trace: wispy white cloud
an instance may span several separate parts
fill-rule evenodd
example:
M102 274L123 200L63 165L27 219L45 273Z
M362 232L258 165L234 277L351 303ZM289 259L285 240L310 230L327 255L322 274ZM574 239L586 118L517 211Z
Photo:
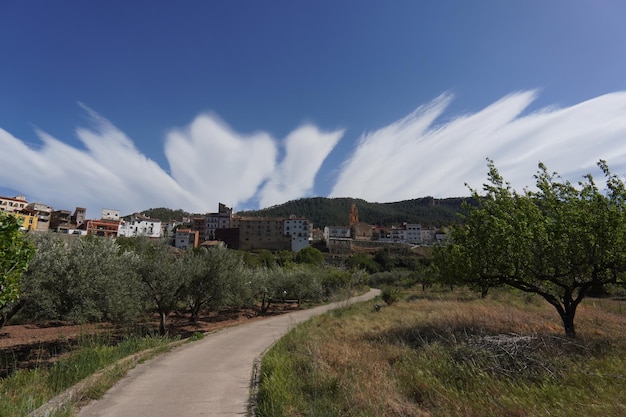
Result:
M186 128L172 130L167 136L165 144L165 154L169 162L172 176L182 188L199 197L203 205L194 210L214 211L219 201L235 206L253 197L259 188L272 174L276 168L277 143L268 133L260 132L249 135L243 135L234 131L214 115L200 115Z
M91 120L90 128L77 128L76 135L84 147L73 147L43 131L36 131L42 146L30 147L22 140L0 128L0 186L18 190L30 199L65 209L82 206L87 208L89 217L97 217L102 208L119 209L125 214L151 207L183 208L193 212L214 211L219 201L238 208L264 207L313 194L316 177L324 161L344 135L344 130L325 132L311 124L300 126L280 141L261 131L250 134L238 133L213 114L200 114L187 126L170 130L165 137L164 153L170 166L166 169L145 156L132 140L107 120L83 105ZM370 201L389 202L431 195L441 197L468 195L466 184L479 189L486 178L486 157L493 159L505 178L519 189L532 184L539 160L568 179L578 180L586 172L596 172L595 165L599 159L606 159L614 173L624 176L626 169L626 91L609 94L565 108L545 108L529 113L528 108L538 95L534 90L509 95L479 111L440 122L454 96L446 93L391 125L363 135L356 144L352 154L338 170L339 174L330 195L362 198Z
M330 197L348 196L383 202L403 200L429 195L443 197L468 195L466 184L479 189L486 179L486 158L493 159L505 179L518 189L533 185L533 176L540 161L545 163L551 171L557 171L564 177L576 180L588 172L597 172L595 165L599 159L607 160L613 172L622 175L626 169L626 92L609 94L563 109L547 108L526 115L522 115L538 94L533 90L510 95L476 113L465 115L439 125L435 124L451 101L451 96L442 96L399 121L376 131L362 136L352 156L344 163Z
M277 161L280 142L263 132L247 135L238 134L214 115L200 115L187 127L170 131L165 138L165 154L170 166L170 174L136 148L134 142L107 120L86 106L81 104L90 117L91 128L77 128L76 135L86 149L75 148L41 131L36 132L43 145L37 149L31 148L5 130L0 129L0 185L21 191L32 201L40 201L58 208L71 209L75 206L87 207L89 217L98 217L102 208L118 209L125 214L153 207L183 208L193 212L215 211L219 201L235 206L254 198L260 193L264 202L278 202L277 198L293 199L301 197L310 191L319 167L340 138L343 132L324 133L312 126L304 126L291 133L285 140L285 155L281 163Z
M345 131L321 132L317 127L310 125L305 125L290 133L285 141L286 155L269 180L260 191L260 207L266 207L285 202L295 197L309 196L313 189L315 177L325 159L337 144L343 135Z

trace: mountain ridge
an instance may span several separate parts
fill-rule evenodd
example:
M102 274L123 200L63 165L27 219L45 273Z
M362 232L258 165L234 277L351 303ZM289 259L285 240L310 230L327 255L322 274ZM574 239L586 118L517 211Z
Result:
M387 203L368 202L362 199L345 197L339 198L317 197L307 197L290 201L259 210L246 210L237 212L237 215L255 217L288 217L292 215L309 219L317 229L327 226L348 226L351 206L355 204L358 210L360 222L384 226L398 225L404 223L416 223L425 226L441 227L460 222L463 211L462 205L465 201L472 203L472 197L455 197L438 199L433 197L426 197ZM154 208L142 211L142 214L165 221L180 220L184 217L190 217L203 214L195 214L186 212L181 209Z

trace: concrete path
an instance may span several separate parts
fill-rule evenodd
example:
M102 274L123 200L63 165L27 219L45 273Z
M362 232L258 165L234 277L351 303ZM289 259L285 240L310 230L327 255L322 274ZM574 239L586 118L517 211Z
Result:
M202 340L180 346L171 352L160 356L136 367L124 378L107 392L100 400L91 403L79 411L78 417L143 417L232 416L246 416L249 398L253 361L296 324L305 321L311 317L348 304L373 298L379 294L380 290L372 290L364 295L345 301L235 326L209 335Z

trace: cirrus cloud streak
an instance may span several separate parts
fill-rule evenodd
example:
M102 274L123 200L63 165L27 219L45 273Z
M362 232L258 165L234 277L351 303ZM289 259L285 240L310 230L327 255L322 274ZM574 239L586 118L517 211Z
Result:
M106 119L82 104L92 125L76 129L76 135L84 148L73 147L45 132L36 130L41 146L33 147L0 127L0 185L26 195L29 200L46 203L58 209L70 209L76 206L86 207L90 218L98 217L102 208L118 209L126 214L152 207L182 208L197 214L215 210L219 201L238 208L265 207L314 194L318 174L323 164L345 134L344 130L324 131L312 124L301 125L280 141L263 131L246 134L239 133L213 114L200 114L187 126L172 129L165 135L164 150L169 166L167 170L145 156L130 138ZM606 159L614 174L623 175L626 171L626 92L611 93L566 108L545 108L530 112L529 108L538 96L537 91L523 91L506 96L481 110L440 121L454 98L452 94L444 94L390 125L362 135L340 167L331 168L338 175L328 196L361 198L369 201L390 202L426 196L448 197L469 195L466 184L478 189L486 178L486 158L493 159L505 179L518 189L533 184L532 177L540 160L566 178L577 180L589 172L595 172L598 159Z
M512 94L475 113L461 116L442 124L435 124L453 99L451 95L444 95L391 125L362 136L350 158L343 165L330 197L350 196L372 201L387 202L416 198L428 195L439 197L465 196L469 194L467 186L478 189L486 180L486 158L492 159L506 180L518 189L533 185L533 177L539 162L544 162L551 171L556 171L565 178L578 182L584 174L597 172L596 163L601 159L607 160L614 174L623 175L626 169L626 92L618 92L598 97L567 108L546 108L523 115L538 95L534 90Z

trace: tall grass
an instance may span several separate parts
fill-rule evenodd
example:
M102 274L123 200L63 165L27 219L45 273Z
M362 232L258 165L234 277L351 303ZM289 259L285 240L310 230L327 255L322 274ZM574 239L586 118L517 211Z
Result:
M125 357L147 349L153 349L157 352L167 350L169 344L174 340L161 337L130 337L113 346L111 336L102 335L92 336L81 336L78 349L49 366L41 366L34 369L17 371L8 377L0 380L0 417L17 416L26 416L63 391L85 378ZM96 397L104 392L120 375L108 375L109 383L101 381L90 388L89 392L84 394L90 397Z
M376 311L373 302L349 307L320 317L295 328L266 354L261 365L261 380L257 401L257 414L262 417L297 416L612 416L626 416L626 315L617 313L615 308L599 308L591 301L581 305L577 318L577 339L565 339L559 318L551 306L537 298L496 290L484 301L464 292L436 292L405 294L402 300Z

